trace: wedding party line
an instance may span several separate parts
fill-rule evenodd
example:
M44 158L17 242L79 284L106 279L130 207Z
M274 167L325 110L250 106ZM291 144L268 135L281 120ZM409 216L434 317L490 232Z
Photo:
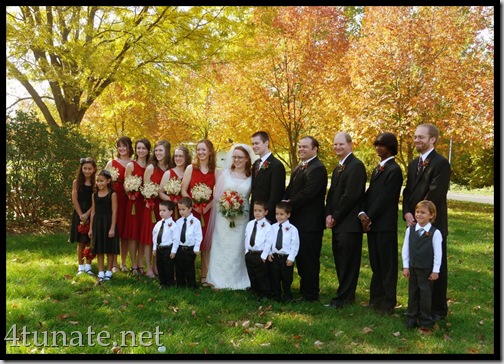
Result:
M153 147L148 139L140 138L134 142L124 135L116 141L117 155L100 170L92 157L81 158L72 189L73 214L69 242L77 243L78 274L94 275L92 261L97 257L99 283L110 281L116 272L157 279L161 288L178 287L247 290L260 300L319 302L320 257L325 229L331 229L333 255L338 286L335 295L326 306L337 309L354 302L361 261L363 236L366 232L372 276L370 287L369 307L381 314L391 315L396 305L399 253L398 223L400 194L402 189L402 215L405 231L402 241L402 275L408 279L408 308L406 312L406 327L429 327L447 316L447 214L446 199L451 171L449 161L434 150L440 132L433 124L420 124L412 137L419 156L409 163L404 190L402 172L394 157L398 151L398 140L392 132L382 132L373 142L380 163L373 169L368 188L365 165L352 153L352 137L344 131L335 134L333 147L339 163L332 172L329 189L327 169L318 157L320 144L313 136L304 136L298 142L298 152L301 163L293 170L287 184L285 167L270 149L270 137L267 131L257 131L251 136L250 144L238 143L232 146L218 167L217 154L211 141L205 138L197 142L194 156L185 144L174 147L172 156L170 141L160 139ZM295 299L291 289L295 268L299 277L299 297ZM200 256L200 272L196 275L196 258Z

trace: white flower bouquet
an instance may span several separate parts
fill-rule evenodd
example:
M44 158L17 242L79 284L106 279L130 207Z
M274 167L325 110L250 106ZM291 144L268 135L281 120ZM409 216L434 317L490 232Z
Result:
M151 210L152 222L155 223L156 219L154 211L155 205L155 199L158 195L159 188L159 184L155 183L151 181L148 181L142 185L140 188L140 190L146 201L146 206Z
M112 178L112 181L116 182L117 180L118 182L119 175L119 171L118 169L114 167L111 167L107 169L110 173Z
M203 183L198 183L192 187L191 191L191 195L194 202L194 206L196 209L200 209L201 217L201 224L203 228L205 224L203 214L203 210L207 204L210 200L212 195L212 189L207 185Z
M130 200L135 200L138 196L140 192L140 188L142 184L142 177L140 176L132 175L125 178L124 185L127 195ZM132 208L131 215L135 215L135 202L132 206Z

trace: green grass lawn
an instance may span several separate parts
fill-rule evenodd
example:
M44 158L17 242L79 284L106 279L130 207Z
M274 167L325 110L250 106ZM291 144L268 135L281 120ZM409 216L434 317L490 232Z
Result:
M116 352L122 354L324 354L320 358L341 354L475 354L496 359L494 335L498 321L494 321L494 211L491 205L449 201L449 228L448 247L449 281L448 285L449 315L429 332L404 329L404 314L407 304L407 280L398 272L398 307L392 316L380 316L367 307L371 274L365 237L356 304L337 310L323 306L335 295L337 283L330 243L330 231L326 230L321 260L321 302L296 303L258 302L245 291L213 291L209 287L196 290L176 289L159 290L156 280L132 277L127 273L117 272L111 281L98 285L96 279L87 275L77 276L75 245L68 243L66 234L35 235L7 235L6 252L7 265L6 284L6 351L10 358L19 358L18 354L112 354ZM299 294L299 280L295 271L294 294ZM401 220L399 230L401 247L405 223ZM95 259L92 270L97 270ZM14 346L13 337L19 339Z

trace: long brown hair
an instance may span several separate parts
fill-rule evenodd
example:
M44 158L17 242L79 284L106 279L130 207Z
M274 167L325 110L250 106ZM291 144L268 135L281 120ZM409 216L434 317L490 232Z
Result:
M82 166L85 164L90 164L92 165L94 169L94 173L92 174L90 178L91 185L94 189L95 183L95 177L97 169L97 167L96 163L94 159L90 157L80 158L80 164L76 174L76 180L78 188L78 191L81 192L83 187L84 186L86 177L85 177L83 172L82 171Z
M252 164L249 153L247 151L245 148L239 145L235 147L234 150L238 150L242 151L245 155L246 160L245 171L246 176L248 177L251 175L252 171ZM235 168L234 162L231 166L231 170L234 170Z
M163 160L163 164L165 165L167 170L173 167L172 163L171 152L171 145L169 141L165 140L160 140L155 144L154 149L155 150L157 146L163 146L165 150L165 155ZM150 162L155 167L159 168L159 162L156 157L155 152L156 151L153 151Z
M128 151L128 155L131 159L131 157L134 153L132 145L132 142L130 138L126 136L121 136L123 137L118 138L116 142L116 147L120 147L120 144L124 144L127 147ZM120 158L120 155L118 151L117 154L117 158Z
M216 166L216 155L215 150L213 144L210 140L206 139L201 139L203 140L198 141L196 145L196 149L197 151L197 146L201 143L205 144L209 152L208 162L208 166L209 172L215 172ZM197 154L194 162L193 165L195 168L200 169L199 158L197 158Z

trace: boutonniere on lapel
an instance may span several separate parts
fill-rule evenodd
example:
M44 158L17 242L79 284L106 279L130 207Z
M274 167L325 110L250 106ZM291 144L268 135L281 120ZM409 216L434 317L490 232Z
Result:
M259 226L262 228L266 227L265 226L265 223L264 222Z
M270 164L268 161L264 161L260 169L263 170L267 170L265 169L269 168Z
M341 164L343 165L339 165L338 172L337 170L338 174L339 174L345 170L346 166L347 165Z
M377 176L386 169L385 168L385 167L381 165L378 165L375 170L375 175Z
M427 237L431 236L430 235L430 232L428 231L427 231L423 234Z
M423 169L428 166L428 165L430 161L430 160L428 157L426 160L421 163L421 168Z
M301 170L305 170L308 166L308 163L305 163L303 161L300 167Z
M285 226L285 231L289 231L290 229L291 228L287 226L286 228Z
M194 221L192 218L190 221L190 225L193 225Z
M170 227L172 226L172 223L168 223L167 226Z

